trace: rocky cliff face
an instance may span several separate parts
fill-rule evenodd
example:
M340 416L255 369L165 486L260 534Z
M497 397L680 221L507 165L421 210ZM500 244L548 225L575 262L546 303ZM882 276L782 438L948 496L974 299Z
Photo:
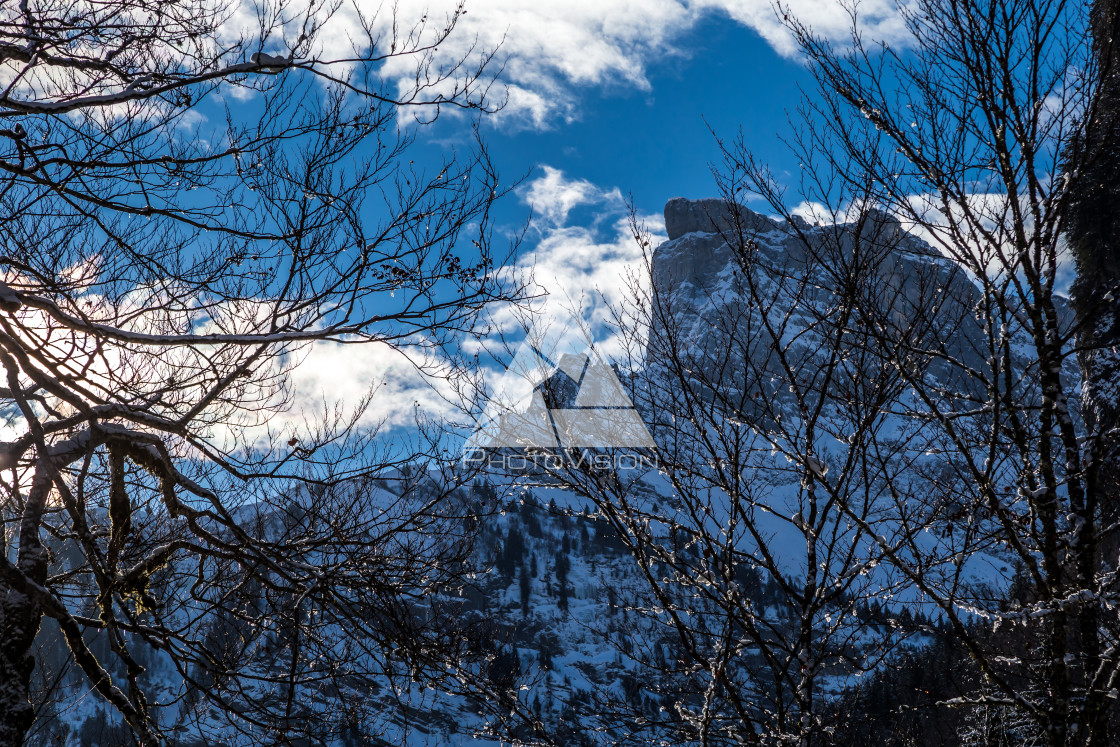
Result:
M694 200L683 198L673 198L668 201L664 209L666 231L670 241L691 233L717 233L726 234L742 230L749 233L764 232L776 229L780 223L747 209L740 205L732 205L723 199L709 198Z
M884 283L882 296L887 299L889 291L900 292L914 301L920 280L930 278L963 297L976 295L963 273L918 237L906 232L895 218L879 211L872 211L858 221L845 224L811 225L795 216L792 222L771 218L740 205L717 199L688 200L674 197L663 209L669 240L658 247L653 258L654 285L666 293L684 292L709 294L732 290L727 281L749 263L760 263L769 274L785 271L819 275L821 280L837 268L828 264L855 261L857 252L875 278Z
M791 222L762 215L744 206L717 199L689 200L675 197L664 207L668 240L654 251L652 266L653 282L663 315L654 326L670 326L677 342L694 352L719 358L727 353L728 341L740 333L752 337L741 346L759 353L774 346L760 322L763 315L806 323L827 313L829 305L852 304L879 319L889 333L939 336L948 343L950 356L971 366L982 361L986 350L983 332L974 311L981 298L978 289L958 266L902 227L894 217L874 209L851 223L811 225L795 216ZM801 339L804 346L812 346L813 332ZM950 376L949 369L941 365L940 375ZM654 333L653 340L667 336Z

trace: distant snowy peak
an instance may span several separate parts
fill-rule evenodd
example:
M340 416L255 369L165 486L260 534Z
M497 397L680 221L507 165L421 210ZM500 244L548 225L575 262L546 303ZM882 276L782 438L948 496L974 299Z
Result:
M735 217L738 212L744 232L766 232L777 229L782 223L773 220L739 205L735 205L719 198L711 198L692 200L677 197L669 200L664 209L666 231L671 241L691 233L720 233L724 234L737 231Z
M865 246L873 246L897 260L916 262L926 268L936 264L938 272L962 276L954 279L945 276L946 283L964 281L963 273L939 253L918 237L906 232L895 217L879 210L871 210L859 222L831 225L811 225L798 216L793 216L791 222L762 215L742 205L717 198L694 200L673 197L664 208L666 231L670 240L658 246L653 259L655 284L663 290L671 290L685 281L701 287L708 287L735 259L734 247L741 242L753 242L773 260L796 265L806 260L808 243L819 247L827 242L851 248L857 235Z
M757 370L768 370L777 377L775 345L809 356L824 344L820 323L844 304L853 304L894 334L921 346L929 335L945 335L952 357L973 366L984 360L984 330L974 311L981 299L980 290L960 266L905 230L896 217L873 209L851 223L811 225L795 215L788 221L763 215L724 199L687 200L675 197L664 206L668 240L656 248L652 260L652 278L660 309L655 327L651 342L669 338L688 348L689 357L707 361L713 372L742 370L748 356ZM927 373L944 380L952 374L945 366L932 363ZM651 351L655 369L666 351ZM774 331L780 331L782 342L767 338ZM770 326L759 322L767 316Z

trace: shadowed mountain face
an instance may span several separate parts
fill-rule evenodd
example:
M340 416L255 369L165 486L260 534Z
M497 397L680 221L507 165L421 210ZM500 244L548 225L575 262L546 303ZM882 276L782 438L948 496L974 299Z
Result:
M658 247L653 256L653 278L656 289L665 294L712 301L714 313L720 305L746 301L752 294L741 282L748 270L758 270L764 283L801 278L821 291L840 292L839 281L852 275L850 268L857 262L870 291L861 300L872 301L886 313L913 315L926 292L949 295L960 304L974 303L980 295L961 270L919 238L904 231L899 221L879 211L872 211L858 221L845 224L811 225L795 217L792 223L763 216L743 206L716 199L689 201L677 197L666 204L665 218L669 240Z
M790 398L773 362L777 348L810 364L824 343L825 332L816 328L842 298L897 334L911 334L915 343L947 338L950 353L966 363L981 360L983 333L974 311L981 295L963 272L885 214L874 213L857 223L823 226L777 220L723 201L674 199L664 208L669 239L653 253L653 283L658 296L646 376L658 376L670 347L682 350L711 376L707 386L741 386L752 377L780 404ZM525 701L562 744L648 743L657 735L672 743L672 733L651 727L679 702L688 683L650 672L667 672L682 655L675 635L655 613L646 585L621 537L574 494L555 487L524 488L515 477L493 476L460 495L471 525L480 527L475 558L488 570L454 599L464 619L488 622L494 629L495 682L526 678ZM625 413L636 405L648 424L647 409L667 408L672 400L632 397L629 380L585 355L562 355L534 391L540 416L555 421L558 413ZM387 712L361 725L361 737L345 744L499 744L499 740L471 736L484 726L477 703L458 696L431 693L403 703L401 716ZM56 729L38 734L36 744L121 744L123 729L108 710L84 705L80 681L62 678ZM777 629L794 624L789 602L771 576L741 564L736 582ZM887 604L843 601L854 620L906 636L928 621ZM636 486L634 499L656 517L671 517L680 509L678 499L664 481ZM152 652L148 677L167 679L169 690L181 686L178 676ZM952 366L933 362L925 373L949 384L969 385ZM839 667L821 692L839 703L849 682ZM359 694L371 703L385 698L390 683L371 680ZM750 647L740 654L740 665L753 672L766 670L762 655ZM750 475L766 492L780 493L784 484L761 471ZM672 548L683 563L702 564L698 548ZM914 671L926 671L923 644L914 648ZM856 659L863 654L857 641L845 654ZM43 643L57 642L57 631L47 630ZM895 642L889 631L875 645ZM861 279L854 289L844 283L855 276ZM247 744L230 734L226 744ZM206 714L193 716L206 726Z
M748 357L757 371L772 371L779 348L796 355L813 355L832 309L853 308L865 319L877 321L888 334L909 335L920 343L924 338L943 337L948 326L953 356L971 363L983 355L983 335L972 313L980 294L962 271L918 238L903 231L897 220L880 212L871 212L855 223L814 226L796 218L791 222L769 218L740 205L713 199L694 201L675 199L666 204L665 217L669 240L656 249L651 270L660 308L651 337L653 347L666 338L707 369L743 371ZM654 353L649 358L654 365L661 354Z
M741 371L747 355L760 370L768 370L776 347L788 347L807 356L821 343L819 327L836 311L849 306L863 322L876 325L882 335L917 349L940 350L930 364L929 374L966 390L974 386L954 368L979 366L987 357L987 337L978 312L983 301L981 292L958 265L917 236L907 232L893 216L873 209L851 223L811 225L795 215L791 222L765 216L745 207L719 199L690 200L674 198L665 205L667 240L653 252L652 271L656 299L651 346L667 339L696 360ZM798 342L775 339L779 325ZM649 361L655 367L662 353L650 350ZM1060 310L1069 326L1072 314L1064 304Z

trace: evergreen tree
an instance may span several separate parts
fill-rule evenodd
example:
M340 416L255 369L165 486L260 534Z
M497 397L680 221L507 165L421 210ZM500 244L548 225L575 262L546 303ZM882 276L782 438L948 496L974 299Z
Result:
M494 568L503 576L508 576L511 571L507 568L506 563L507 555L504 550L504 543L500 540L496 540L494 548Z
M556 572L558 591L558 607L561 611L566 613L569 608L568 599L569 595L568 576L570 569L570 561L567 554L562 550L557 554L556 561Z
M506 578L512 578L515 571L521 564L526 551L525 541L518 522L511 520L502 552L502 558L499 569Z
M528 568L523 562L520 567L519 579L520 585L520 598L521 608L523 616L528 616L530 609L531 583Z
M521 508L520 512L523 518L524 518L533 513L534 509L539 508L539 504L536 499L532 491L527 491L524 495L521 502Z

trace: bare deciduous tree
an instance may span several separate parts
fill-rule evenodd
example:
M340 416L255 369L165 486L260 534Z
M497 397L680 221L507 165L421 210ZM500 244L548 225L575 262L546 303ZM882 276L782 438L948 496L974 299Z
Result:
M677 513L647 512L619 473L587 471L560 477L596 501L627 541L700 680L692 711L684 700L681 714L699 739L722 732L727 739L761 743L775 736L806 743L825 736L814 720L813 677L844 653L843 628L820 620L851 598L914 596L939 620L937 628L976 663L977 680L941 697L943 704L993 714L1049 745L1105 745L1112 739L1118 662L1115 483L1100 477L1107 456L1099 432L1113 406L1109 376L1095 375L1088 418L1081 413L1081 360L1112 364L1111 328L1091 329L1114 304L1109 273L1093 271L1113 248L1079 245L1083 288L1104 283L1072 309L1063 292L1073 270L1066 231L1110 220L1114 185L1106 179L1115 147L1108 104L1115 34L1099 32L1091 44L1088 9L1078 4L1005 0L925 0L900 8L909 41L898 49L862 37L854 10L851 44L836 48L814 34L809 21L785 16L820 86L789 141L803 169L794 199L742 141L724 145L723 202L712 216L740 274L709 339L673 338L682 318L661 312L655 259L652 294L627 314L648 327L650 357L639 362L666 384L644 403L661 428L658 440ZM795 622L784 626L737 591L736 569L744 566L770 574ZM797 563L768 560L772 542L754 527L764 513L791 524L804 542ZM791 213L791 203L822 205L815 218L846 233L822 244ZM791 233L792 271L757 248L756 235ZM753 195L787 220L783 227L742 219L736 201ZM787 471L794 499L756 495L760 476ZM843 571L865 558L890 572L854 587ZM733 679L749 650L780 675ZM902 221L864 238L869 217L884 213ZM922 236L937 252L916 251L902 236L903 227ZM673 533L697 551L673 554ZM1114 19L1103 3L1101 29Z
M1066 3L942 2L930 0L906 16L915 48L904 53L864 43L857 33L850 52L835 52L796 21L792 27L811 61L825 99L813 119L829 136L804 153L815 164L836 164L851 184L872 184L872 199L916 227L977 286L975 355L955 356L942 339L916 346L902 325L879 320L878 355L895 364L914 394L912 418L936 426L948 479L931 481L935 496L949 494L966 508L967 521L953 526L954 538L974 531L980 543L952 549L964 560L987 552L1019 571L994 582L995 590L930 582L925 570L943 550L881 546L888 559L936 602L984 674L986 690L963 695L962 702L1012 706L1031 718L1048 744L1106 744L1110 734L1109 699L1116 680L1116 557L1101 550L1114 544L1115 524L1105 507L1116 500L1094 477L1098 457L1078 408L1077 325L1062 294L1063 273L1071 269L1065 242L1074 197L1093 176L1094 148L1075 148L1101 99L1097 63L1112 56L1091 53L1086 7ZM907 366L915 354L942 362L958 373L948 385L932 366ZM981 622L1006 633L980 637L967 624Z
M408 680L438 679L463 666L470 642L441 614L438 592L454 583L469 553L468 505L456 497L456 478L432 481L431 471L447 464L435 424L421 420L409 441L363 415L368 399L346 411L329 404L302 423L269 421L292 410L290 373L316 341L377 345L404 353L445 380L461 373L453 358L431 363L489 302L517 295L494 280L488 210L503 189L480 144L426 171L406 156L415 131L397 121L434 118L443 107L487 111L487 53L474 54L446 66L435 53L463 10L410 27L394 19L352 16L348 52L326 47L324 28L339 6L317 3L240 3L119 1L80 4L46 1L5 5L0 12L0 265L0 363L3 367L3 552L0 561L0 744L21 744L33 722L33 645L45 615L70 647L68 660L146 745L161 742L170 726L207 734L209 704L256 739L305 729L317 737L377 720L355 697ZM180 677L176 686L151 681L144 671L157 658ZM308 719L327 697L348 706ZM412 75L386 77L410 65Z
M696 204L706 211L694 233L658 250L646 267L653 284L636 284L635 302L617 317L633 354L624 368L634 372L630 394L656 440L656 470L603 470L592 460L576 457L551 476L592 500L633 554L648 591L638 609L671 631L677 657L668 662L647 656L641 665L660 674L647 686L670 705L662 715L642 714L639 740L653 732L696 743L810 744L825 739L832 729L825 690L879 666L917 628L913 599L901 607L882 604L889 597L908 594L907 580L889 567L871 530L889 512L914 532L930 525L921 508L881 495L883 487L917 465L913 452L922 435L897 433L897 443L879 443L880 434L898 429L896 403L904 386L899 372L873 353L876 334L860 311L874 305L887 317L910 316L912 299L935 288L967 286L962 273L937 265L882 212L865 208L855 219L814 228L795 216L775 221L738 206L729 198ZM945 294L942 305L960 310ZM918 258L900 255L918 249ZM636 226L638 241L649 243Z

